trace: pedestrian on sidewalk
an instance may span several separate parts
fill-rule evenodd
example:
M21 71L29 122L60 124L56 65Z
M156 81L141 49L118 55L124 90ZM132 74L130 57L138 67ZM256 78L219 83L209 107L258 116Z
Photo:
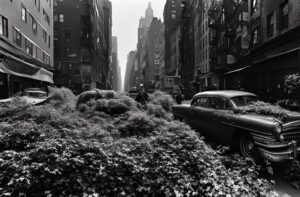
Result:
M182 104L183 99L184 101L184 96L181 91L180 89L179 89L176 96L175 97L176 103L178 104Z

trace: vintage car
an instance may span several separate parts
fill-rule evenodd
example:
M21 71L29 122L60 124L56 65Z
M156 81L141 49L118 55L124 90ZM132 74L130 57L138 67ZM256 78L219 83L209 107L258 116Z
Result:
M135 99L138 94L138 90L134 89L131 90L130 89L126 95L132 98L133 99Z
M258 97L254 94L242 91L233 91L225 90L223 91L207 91L196 94L192 99L190 104L176 105L172 107L174 118L184 121L192 127L208 138L218 141L222 144L237 148L244 157L252 157L256 159L265 159L270 161L277 162L295 158L300 151L300 113L288 111L287 116L283 119L275 118L274 116L260 115L256 113L236 113L235 109L241 106L246 106L258 100Z
M15 95L12 97L5 99L0 100L0 103L5 103L14 102L14 99L18 98L24 101L25 103L34 105L38 105L43 103L49 99L47 92L43 91L39 88L28 88L24 90L20 92L19 92Z

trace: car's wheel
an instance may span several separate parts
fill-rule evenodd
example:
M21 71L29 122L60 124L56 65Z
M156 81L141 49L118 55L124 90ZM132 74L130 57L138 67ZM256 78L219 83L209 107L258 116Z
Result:
M242 156L245 157L251 157L256 160L257 158L258 160L258 151L254 143L251 135L244 133L240 135L239 142L239 150Z
M174 120L181 121L182 123L183 120L184 119L176 115L175 115L173 116Z

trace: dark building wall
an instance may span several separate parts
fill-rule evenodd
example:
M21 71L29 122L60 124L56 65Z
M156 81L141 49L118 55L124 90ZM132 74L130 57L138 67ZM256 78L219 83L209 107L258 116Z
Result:
M240 58L231 70L237 69L236 71L232 71L224 76L224 87L227 89L237 89L241 88L258 94L263 99L269 101L273 101L287 97L287 91L284 87L284 80L287 75L300 72L300 66L299 52L300 42L300 26L299 22L300 16L295 13L299 13L299 1L275 1L267 0L261 3L259 8L260 12L255 15L252 12L250 22L250 30L252 34L249 54ZM281 26L280 6L286 2L288 5L288 25L283 28ZM274 12L273 35L268 34L268 16ZM260 25L259 43L254 44L253 30L258 27ZM253 83L249 83L250 80Z
M110 72L111 63L110 60L112 53L112 5L110 1L108 0L103 0L103 4L104 20L104 38L105 42L104 49L104 72L105 80L103 77L103 82L105 83L109 82L110 75L115 75ZM117 72L116 69L115 72Z
M164 29L165 45L165 70L166 74L172 74L173 70L171 69L175 66L170 64L172 64L171 58L172 56L172 52L171 50L172 46L172 42L171 39L173 34L176 34L176 30L179 25L181 18L181 14L182 10L181 8L182 0L167 0L165 5L164 8L164 13L163 11L165 30Z
M186 91L185 90L185 95L188 99L192 97L191 92L192 92L190 88L193 80L194 80L194 68L195 64L194 49L194 18L195 20L194 14L195 4L190 1L185 1L185 3L182 12L182 19L180 24L181 28L181 32L180 53L180 71L179 71L181 78L181 83Z
M106 79L107 71L104 66L107 62L107 53L104 53L104 49L109 41L106 41L104 35L104 22L103 3L99 1L80 1L67 0L63 1L58 1L54 11L58 16L58 21L55 22L54 29L56 33L55 46L55 83L59 86L65 86L70 88L76 93L94 88L106 88Z

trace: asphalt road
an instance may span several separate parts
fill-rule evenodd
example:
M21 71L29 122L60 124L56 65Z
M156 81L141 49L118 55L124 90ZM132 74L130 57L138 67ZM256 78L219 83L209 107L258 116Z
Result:
M268 174L264 175L261 177L270 180L274 180L275 182L274 190L282 197L300 197L300 188L298 189L297 189L288 182L284 180L284 176L283 174L285 166L282 164L271 164L271 166L273 170L273 175ZM210 139L211 140L205 139L206 143L210 145L213 149L217 147L218 145L218 143L214 142Z
M274 180L275 182L275 189L281 196L286 197L300 197L300 188L298 189L297 189L291 185L291 184L285 181L283 177L283 173L284 167L281 165L272 165L274 174L268 178L270 178Z

